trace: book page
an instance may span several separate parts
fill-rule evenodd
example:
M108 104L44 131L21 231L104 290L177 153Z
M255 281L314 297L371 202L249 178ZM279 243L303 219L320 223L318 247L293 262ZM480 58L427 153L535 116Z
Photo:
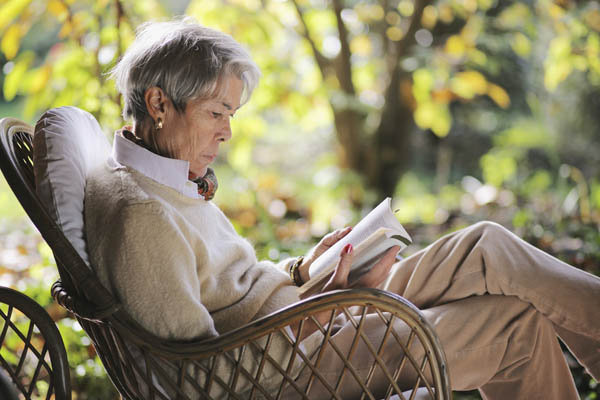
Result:
M333 269L337 263L342 249L346 244L350 243L356 248L370 236L380 228L386 228L390 230L394 236L399 236L400 242L405 243L404 247L411 242L410 236L396 218L391 209L391 198L388 197L383 201L355 226L351 232L321 255L309 268L309 275L311 278L316 277Z

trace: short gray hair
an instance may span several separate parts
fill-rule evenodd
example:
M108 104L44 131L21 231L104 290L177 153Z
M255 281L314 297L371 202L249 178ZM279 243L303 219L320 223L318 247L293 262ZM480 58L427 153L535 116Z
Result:
M111 72L111 76L116 80L117 88L124 98L123 118L128 119L133 117L134 121L141 122L148 116L144 97L147 89L155 86L161 88L170 99L178 112L183 112L188 102L193 99L214 95L219 89L220 78L232 74L242 81L244 85L242 104L247 101L258 82L260 75L259 69L242 46L227 34L200 25L190 17L164 22L147 22L138 27L135 40Z

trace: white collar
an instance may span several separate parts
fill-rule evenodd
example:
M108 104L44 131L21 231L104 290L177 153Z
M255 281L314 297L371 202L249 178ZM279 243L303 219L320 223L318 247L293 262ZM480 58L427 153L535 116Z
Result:
M112 157L118 164L132 168L149 178L157 182L172 188L181 193L187 196L195 199L200 198L197 185L188 179L189 167L188 161L169 158L158 155L138 145L127 139L117 132L114 137Z

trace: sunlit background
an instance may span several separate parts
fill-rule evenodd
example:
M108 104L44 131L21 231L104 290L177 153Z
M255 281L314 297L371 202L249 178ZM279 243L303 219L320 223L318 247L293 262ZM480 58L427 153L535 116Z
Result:
M352 223L384 197L391 196L399 218L416 241L406 252L410 254L445 233L484 218L504 224L532 243L587 271L600 275L600 5L597 1L543 0L400 0L295 0L163 1L153 0L0 0L0 117L13 116L33 124L45 109L73 104L96 115L109 138L122 124L120 98L107 74L134 36L135 27L147 20L191 15L203 24L227 32L246 47L262 70L262 80L249 103L235 115L233 138L223 149L215 167L221 185L214 201L227 213L240 233L253 241L260 257L276 260L302 254L326 232ZM67 346L77 399L117 399L81 327L50 301L49 287L57 277L51 252L28 221L2 177L0 184L0 284L24 291L46 307L58 322ZM582 399L597 399L597 385L571 360ZM479 398L475 391L456 398Z

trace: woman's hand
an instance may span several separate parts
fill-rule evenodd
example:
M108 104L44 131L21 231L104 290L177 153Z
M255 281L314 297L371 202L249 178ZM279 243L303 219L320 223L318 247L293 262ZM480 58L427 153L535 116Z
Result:
M400 246L394 246L389 249L375 265L351 287L375 288L380 286L386 279L392 266L396 261L396 256L400 250ZM352 245L348 244L343 249L340 255L340 259L331 277L321 291L322 293L333 290L349 288L348 277L352 264L354 258ZM318 329L314 322L310 319L305 320L304 328L298 339L302 340ZM331 312L325 311L314 315L315 319L323 326L328 322L331 317ZM298 328L298 324L294 324L293 328L296 333ZM334 231L330 236L335 234Z
M388 250L376 264L351 287L375 288L380 286L386 279L392 266L396 261L396 256L400 250L400 246L393 246ZM332 290L348 288L348 277L352 264L354 258L352 245L348 244L343 249L340 255L340 260L328 282L323 287L322 292L326 292Z
M315 247L313 247L305 257L302 263L299 268L300 276L303 282L307 282L309 279L309 268L312 263L322 254L328 249L348 234L352 229L352 227L345 227L347 228L342 228L325 235Z

